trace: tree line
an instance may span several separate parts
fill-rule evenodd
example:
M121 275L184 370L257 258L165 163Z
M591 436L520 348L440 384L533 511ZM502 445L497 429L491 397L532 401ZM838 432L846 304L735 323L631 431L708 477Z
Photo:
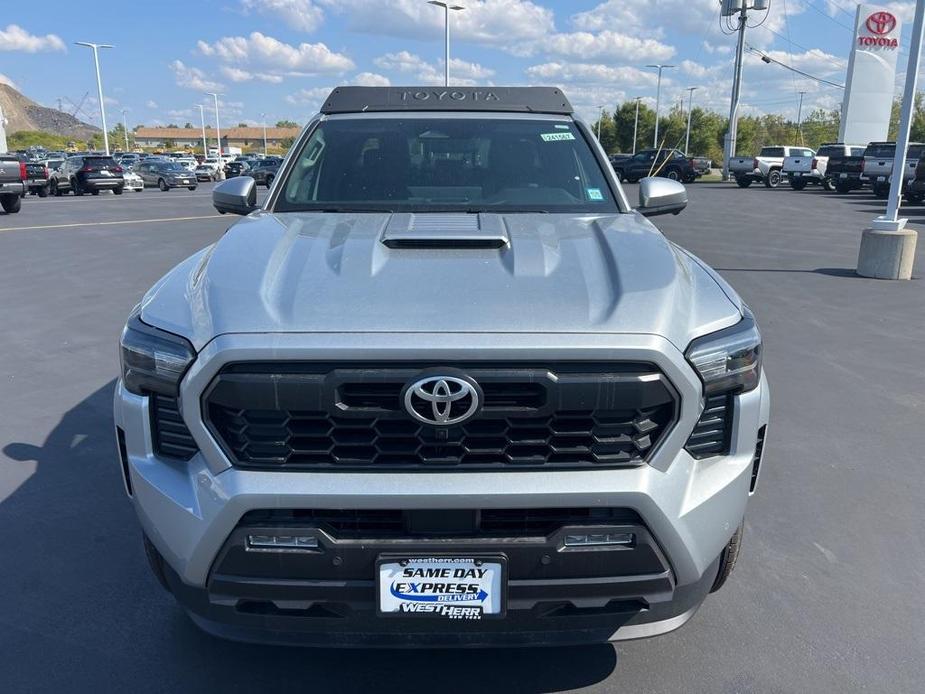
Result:
M837 141L841 113L837 110L816 109L807 114L799 128L797 122L778 114L767 114L759 116L740 116L738 128L737 155L753 156L765 145L802 145L816 149L824 143ZM690 145L688 155L710 157L718 166L723 157L723 139L727 130L728 118L720 113L695 106L691 112ZM634 152L633 138L636 115L636 101L629 101L618 105L612 112L604 111L603 116L591 125L596 134L600 128L600 143L609 154ZM688 114L677 103L659 117L659 147L684 149ZM640 102L635 150L639 150L653 147L655 127L655 110ZM911 141L920 142L925 141L925 99L922 93L917 95L911 131ZM897 98L893 103L889 139L895 139L898 128L901 103Z

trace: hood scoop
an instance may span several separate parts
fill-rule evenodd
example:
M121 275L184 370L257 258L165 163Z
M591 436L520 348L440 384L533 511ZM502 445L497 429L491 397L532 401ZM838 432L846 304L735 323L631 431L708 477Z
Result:
M390 249L500 249L510 245L510 240L501 216L494 214L472 213L401 213L392 215L381 237L381 242Z

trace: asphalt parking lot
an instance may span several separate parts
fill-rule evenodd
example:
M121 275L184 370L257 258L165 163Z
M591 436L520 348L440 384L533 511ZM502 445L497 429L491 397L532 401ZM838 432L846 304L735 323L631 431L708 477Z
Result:
M401 691L802 692L917 692L925 689L925 610L920 599L925 571L925 464L925 368L925 281L887 282L853 275L861 229L884 205L865 193L843 195L695 183L686 212L654 220L666 234L716 267L752 305L762 327L773 408L761 485L749 509L743 554L731 580L683 629L655 640L583 648L479 651L333 651L272 648L219 641L198 631L159 587L145 564L138 525L122 489L112 432L111 393L118 371L117 339L125 318L145 290L176 262L218 238L235 219L214 213L206 184L197 190L24 200L21 214L0 216L0 596L0 691ZM925 276L925 238L920 244L915 275ZM925 206L908 210L914 223L925 222Z

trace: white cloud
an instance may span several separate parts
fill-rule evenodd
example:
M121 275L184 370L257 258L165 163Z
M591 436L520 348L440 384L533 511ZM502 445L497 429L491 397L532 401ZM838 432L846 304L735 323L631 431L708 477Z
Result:
M368 72L363 72L358 74L351 80L351 84L359 86L390 86L391 82L387 77L376 73Z
M147 108L152 109L158 109L159 107L158 103L155 101L150 99L148 100L147 100L145 104Z
M526 73L531 80L569 84L573 83L584 84L599 84L603 83L636 86L655 86L655 73L647 72L631 66L610 66L601 64L585 63L570 63L550 62L528 67ZM568 96L573 90L568 86L565 90Z
M287 103L295 105L304 105L311 106L315 111L320 106L330 93L333 87L316 87L302 89L285 97Z
M452 35L459 40L496 46L510 52L517 52L519 43L524 41L533 42L539 40L555 31L553 10L541 6L530 0L469 0L461 3L466 9L460 12L451 12ZM350 30L407 38L441 40L444 24L444 11L421 0L317 0L318 3L346 16L347 25Z
M242 0L241 5L246 14L253 11L263 14L272 15L284 21L287 26L293 29L304 32L312 32L319 28L323 22L324 16L323 10L310 0Z
M197 42L198 51L205 56L214 57L226 63L248 66L254 71L264 71L278 75L290 75L309 76L321 74L342 73L355 67L353 61L345 55L331 51L324 43L301 43L297 46L291 45L259 32L252 32L249 36L225 37L211 44L201 40Z
M283 76L274 74L255 73L229 66L221 66L220 71L225 77L234 82L243 82L255 80L271 83L279 83L283 81Z
M596 33L579 32L556 34L546 37L537 48L546 52L564 56L580 58L584 60L609 58L624 61L631 55L633 62L652 60L667 60L676 53L673 47L651 38L641 38L608 30Z
M201 69L185 65L181 60L174 60L169 66L175 76L176 84L181 87L202 91L211 91L216 92L222 90L225 86L212 80Z
M7 76L1 73L0 74L0 84L6 84L14 89L19 90L19 88L17 84Z
M373 63L378 67L384 70L413 75L418 83L428 85L442 85L444 80L444 61L440 60L436 63L429 63L419 56L406 51L386 54L373 59ZM453 85L469 86L486 80L495 74L494 70L472 62L451 58L450 63L450 80Z
M0 51L33 53L51 51L59 51L66 52L65 42L58 36L54 34L48 34L44 36L33 35L15 24L9 24L6 29L0 30Z

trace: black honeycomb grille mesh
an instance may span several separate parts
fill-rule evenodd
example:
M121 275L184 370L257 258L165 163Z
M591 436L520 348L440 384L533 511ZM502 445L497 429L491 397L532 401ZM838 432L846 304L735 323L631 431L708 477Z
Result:
M555 368L514 366L491 368L481 364L464 370L483 390L482 409L471 419L455 426L432 426L413 419L403 407L403 388L418 377L422 370L405 367L240 364L225 368L202 397L206 424L236 466L263 469L401 470L408 469L533 469L630 466L644 463L671 426L676 415L676 399L661 374L648 365L568 365Z

